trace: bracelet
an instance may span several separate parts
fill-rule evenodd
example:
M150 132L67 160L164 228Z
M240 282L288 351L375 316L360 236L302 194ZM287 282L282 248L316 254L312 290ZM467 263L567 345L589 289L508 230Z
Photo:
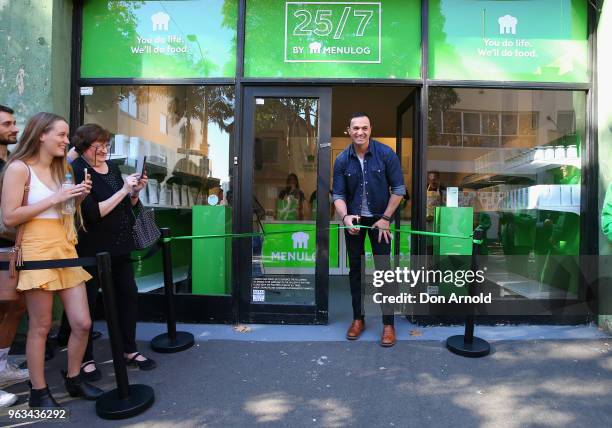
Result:
M342 217L342 221L344 224L344 221L345 217L349 215L350 214L346 214Z
M391 222L392 219L390 217L383 214L381 218L389 222Z

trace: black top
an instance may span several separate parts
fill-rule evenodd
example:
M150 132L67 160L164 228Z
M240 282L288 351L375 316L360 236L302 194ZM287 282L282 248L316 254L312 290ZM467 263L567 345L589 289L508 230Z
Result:
M101 217L98 204L108 199L123 187L123 180L119 168L107 160L109 170L107 174L101 174L97 172L80 157L72 162L76 183L81 183L84 179L84 169L87 168L92 180L92 191L83 201L81 205L82 215L86 230L79 230L79 241L77 245L78 256L92 256L100 252L107 251L113 256L126 255L135 249L135 245L132 230L134 223L134 216L129 196L125 197L107 216Z

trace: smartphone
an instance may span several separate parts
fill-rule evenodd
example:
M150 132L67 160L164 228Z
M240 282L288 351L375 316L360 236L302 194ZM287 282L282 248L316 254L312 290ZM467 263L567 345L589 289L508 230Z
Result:
M84 168L84 180L87 181L91 179L91 178L88 173L88 169L86 168Z
M146 155L142 155L138 157L136 165L136 172L138 173L138 177L139 179L146 174L145 173L145 172L147 160L147 156Z

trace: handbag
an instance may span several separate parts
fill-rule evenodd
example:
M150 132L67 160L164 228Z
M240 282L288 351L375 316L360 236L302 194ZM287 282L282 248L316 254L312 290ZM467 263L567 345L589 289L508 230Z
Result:
M133 210L132 212L135 218L135 222L133 228L132 227L134 241L137 249L144 249L149 247L156 243L161 236L160 230L155 221L154 210L150 208L145 208L141 203L137 204L138 212L136 215Z
M17 267L23 265L21 246L24 228L24 225L19 225L17 228L15 243L13 247L0 249L0 262L8 262L9 266L9 270L0 270L0 301L11 301L18 300L17 288L18 280L18 274ZM24 188L24 192L21 206L27 205L30 185L30 170L28 167L28 177Z

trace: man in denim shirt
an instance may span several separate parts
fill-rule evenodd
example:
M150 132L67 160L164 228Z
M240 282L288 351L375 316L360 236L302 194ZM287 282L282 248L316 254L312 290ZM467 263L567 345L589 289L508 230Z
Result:
M406 192L399 160L395 152L387 146L371 138L371 126L369 116L359 111L351 116L348 132L353 143L340 153L335 161L333 177L333 198L336 211L342 218L343 224L350 228L345 230L350 270L349 274L353 311L353 321L347 333L347 339L354 340L358 338L365 328L361 281L365 270L362 263L366 233L369 236L377 270L390 270L390 244L391 236L389 229L391 219ZM396 343L394 325L393 305L381 304L383 315L383 332L380 345L387 347L392 346ZM383 295L390 295L389 290L393 288L392 283L382 287ZM352 227L354 219L361 225L373 227L369 229Z

